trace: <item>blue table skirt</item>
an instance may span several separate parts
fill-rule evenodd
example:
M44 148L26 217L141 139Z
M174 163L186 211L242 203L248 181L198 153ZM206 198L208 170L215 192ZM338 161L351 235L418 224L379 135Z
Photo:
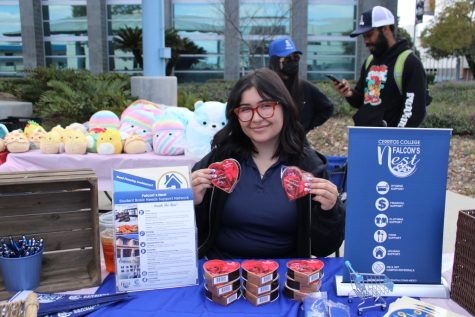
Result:
M138 292L134 292L134 299L103 308L87 316L130 317L138 316L143 317L157 317L161 316L174 317L184 317L199 316L203 317L220 316L271 316L275 317L304 316L301 307L301 303L289 299L282 294L285 281L286 265L288 259L276 260L279 262L280 290L279 298L273 302L257 307L246 301L243 297L228 306L222 306L207 299L204 294L203 270L201 265L205 262L200 260L199 275L199 285L194 286ZM334 275L341 273L344 266L342 258L325 258L321 260L325 263L324 272L324 277L321 291L326 291L329 299L350 305L351 316L357 316L356 308L360 301L356 299L350 304L348 304L347 297L337 297ZM115 293L115 274L109 274L96 293ZM365 317L382 316L386 313L377 308L363 312ZM396 299L395 297L386 297L388 305Z

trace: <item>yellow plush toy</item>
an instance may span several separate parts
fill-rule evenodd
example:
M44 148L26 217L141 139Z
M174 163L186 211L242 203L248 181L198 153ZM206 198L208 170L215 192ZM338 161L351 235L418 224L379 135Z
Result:
M124 145L124 153L133 154L141 154L146 152L147 150L147 142L141 137L135 134L132 135L126 138Z
M40 147L40 145L41 139L45 137L46 133L44 130L36 130L32 132L28 138L30 142L30 149L39 149Z
M26 152L28 151L30 147L30 143L28 139L22 130L14 130L16 131L9 132L5 137L5 142L7 150L12 153L19 153Z
M32 120L29 120L24 129L24 132L28 139L30 139L33 133L39 131L46 133L46 132L43 127L36 122Z
M61 125L57 125L50 130L58 133L60 137L60 140L59 153L63 153L64 151L64 136L65 130Z
M59 133L55 131L51 131L47 133L46 133L44 137L41 139L40 144L40 151L45 154L55 154L59 153L61 142L61 137Z
M106 129L106 131L99 133L97 140L96 146L98 154L103 154L107 155L112 154L120 154L122 151L123 144L122 146L121 136L119 131L114 129Z
M6 147L5 145L5 141L4 140L0 138L0 152L1 152L5 151Z
M87 150L87 146L88 144L87 140L85 136L81 131L72 129L67 129L65 130L64 139L64 143L65 153L70 154L85 154Z

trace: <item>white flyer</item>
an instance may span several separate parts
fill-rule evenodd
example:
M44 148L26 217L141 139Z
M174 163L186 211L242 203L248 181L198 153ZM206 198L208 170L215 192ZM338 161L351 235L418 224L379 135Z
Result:
M198 267L195 217L189 169L186 165L177 167L169 167L117 170L113 170L114 198L114 219L115 263L116 286L118 291L135 291L151 289L179 287L198 284Z

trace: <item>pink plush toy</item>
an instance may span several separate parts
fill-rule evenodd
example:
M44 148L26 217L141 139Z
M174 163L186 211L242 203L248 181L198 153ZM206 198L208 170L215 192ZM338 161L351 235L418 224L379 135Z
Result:
M100 110L92 115L90 118L89 123L89 130L97 128L112 129L119 129L120 125L120 120L118 116L114 113L112 111L106 110Z
M130 113L128 112L133 112L137 110L143 110L148 112L152 112L153 116L158 116L162 115L164 110L165 106L160 105L147 100L139 99L130 104L122 113L121 116L121 121Z
M180 120L173 118L169 118L163 117L156 122L153 126L153 149L155 153L159 155L170 156L183 155L185 150L185 126Z
M119 130L121 134L121 138L124 140L131 136L135 134L139 136L149 145L147 150L151 151L152 147L152 141L153 137L152 132L152 126L155 120L155 115L151 112L138 109L140 110L128 111L126 115L122 115L121 125Z

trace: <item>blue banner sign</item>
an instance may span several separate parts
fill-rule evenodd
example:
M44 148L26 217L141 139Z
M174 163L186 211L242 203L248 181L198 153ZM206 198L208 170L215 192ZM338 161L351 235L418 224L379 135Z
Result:
M415 129L350 127L349 134L346 228L344 257L349 260L356 271L379 274L385 274L396 283L405 284L441 284L441 265L446 187L451 129ZM348 273L344 277L344 281L348 283Z

